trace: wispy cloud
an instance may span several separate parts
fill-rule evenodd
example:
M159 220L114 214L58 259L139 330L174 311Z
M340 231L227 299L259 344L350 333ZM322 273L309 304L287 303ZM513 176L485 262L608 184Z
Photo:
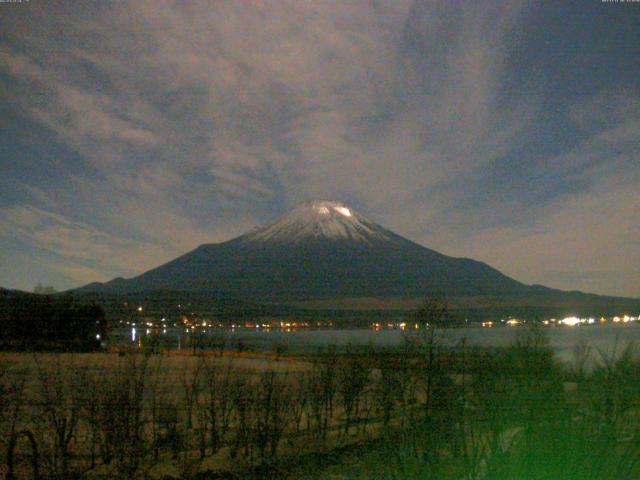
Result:
M130 241L99 230L88 224L69 220L60 215L29 206L17 205L0 209L0 236L26 242L33 247L53 253L70 262L78 264L89 262L96 265L96 269L102 268L111 270L115 268L133 273L131 258L135 258L139 265L151 266L162 259L162 252L154 245Z

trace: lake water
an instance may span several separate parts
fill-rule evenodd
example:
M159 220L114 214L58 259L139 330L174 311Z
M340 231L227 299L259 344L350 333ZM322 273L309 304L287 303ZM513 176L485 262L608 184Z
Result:
M416 332L393 329L376 331L371 329L301 329L290 332L278 330L225 329L227 330L211 330L200 337L208 345L223 338L228 348L235 349L241 344L244 349L256 351L273 351L279 346L288 352L316 352L332 344L340 348L349 345L371 345L375 347L389 347L399 345ZM614 356L620 353L629 343L640 347L640 323L635 322L627 324L612 324L572 327L544 327L543 331L547 333L551 347L561 361L571 361L575 347L583 343L590 345L593 357L597 358L601 355ZM490 346L507 346L513 344L517 336L525 327L498 327L494 328L459 328L437 331L438 340L446 345L455 346L466 338L467 345ZM159 336L162 345L171 348L187 348L193 333L187 334L181 329L175 329ZM142 344L147 343L150 338L142 328L136 335L136 339L132 342L131 331L113 332L112 341L120 345L127 345L137 344L142 333Z

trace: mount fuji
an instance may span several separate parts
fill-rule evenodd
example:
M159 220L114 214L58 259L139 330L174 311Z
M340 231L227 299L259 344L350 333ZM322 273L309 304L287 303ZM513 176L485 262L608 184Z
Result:
M349 297L414 296L430 292L462 294L516 293L525 287L485 264L469 259L448 257L410 241L369 220L342 203L330 201L313 201L302 204L288 213L241 236L222 243L201 245L194 250L163 265L128 280L119 278L103 284L90 284L82 289L123 292L166 289L171 290L211 290L257 301L296 300Z
M118 278L108 282L90 284L75 291L82 292L126 293L159 290L211 292L254 302L297 303L352 299L375 299L380 304L396 299L416 299L431 295L453 298L527 299L526 303L548 304L550 300L582 304L586 300L600 304L622 299L555 290L539 286L529 286L512 279L486 264L472 259L447 256L413 242L371 221L343 203L331 201L312 201L303 204L282 216L234 239L216 244L205 244L165 264L130 279Z

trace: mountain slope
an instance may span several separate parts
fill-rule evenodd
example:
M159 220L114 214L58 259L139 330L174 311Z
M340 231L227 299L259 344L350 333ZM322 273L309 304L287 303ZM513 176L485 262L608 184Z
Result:
M168 263L128 280L118 279L102 284L90 284L81 290L122 292L165 289L178 290L211 290L254 301L305 300L328 298L373 297L412 297L435 293L443 295L476 295L517 294L529 288L487 265L470 259L449 257L414 243L368 220L339 202L313 201L302 205L276 220L232 240L217 244L206 244Z

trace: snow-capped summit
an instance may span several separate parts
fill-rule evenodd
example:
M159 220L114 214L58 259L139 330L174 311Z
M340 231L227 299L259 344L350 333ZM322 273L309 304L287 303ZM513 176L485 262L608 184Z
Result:
M323 238L335 240L345 239L350 240L369 242L373 239L383 240L388 239L387 231L380 226L368 220L351 208L340 202L321 200L316 200L302 204L275 220L261 226L244 236L244 241L281 242L296 242L310 238Z

